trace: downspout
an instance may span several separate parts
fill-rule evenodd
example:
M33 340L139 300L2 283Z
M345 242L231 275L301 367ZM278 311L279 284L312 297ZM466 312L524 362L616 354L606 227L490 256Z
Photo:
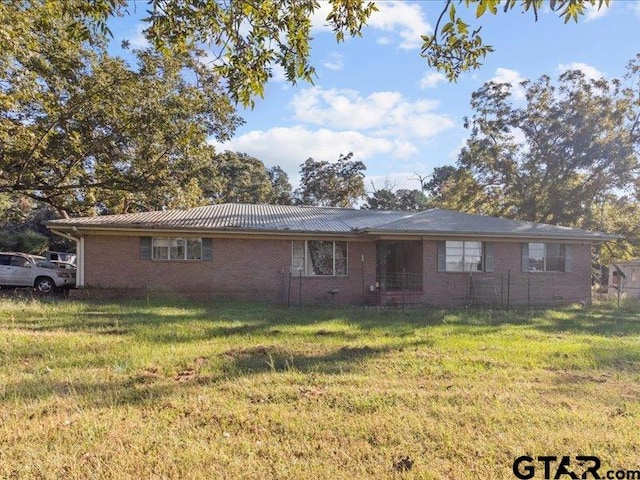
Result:
M85 244L84 239L84 235L79 234L77 227L73 227L73 232L78 236L74 236L64 232L54 229L50 229L52 233L53 233L76 243L76 287L81 288L85 286L85 271L84 250Z

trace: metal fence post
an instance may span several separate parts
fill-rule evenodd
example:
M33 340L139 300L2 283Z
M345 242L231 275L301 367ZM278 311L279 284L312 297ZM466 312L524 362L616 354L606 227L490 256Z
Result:
M619 279L618 283L617 300L617 307L619 310L620 306L620 302L622 287L623 278L620 274L618 277Z
M508 312L510 308L510 304L511 296L510 298L511 280L511 271L509 268L508 272L507 281L507 302L506 307Z
M299 279L299 309L302 309L302 270L300 270Z
M402 277L402 311L404 314L405 310L405 302L406 282L406 272L405 268L403 268Z
M362 270L362 307L363 313L365 310L366 297L365 276L365 259L364 255L361 256Z

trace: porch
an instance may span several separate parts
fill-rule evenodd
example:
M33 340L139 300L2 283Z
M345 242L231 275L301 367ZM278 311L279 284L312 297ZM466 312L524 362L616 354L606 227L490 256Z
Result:
M423 290L423 246L422 241L390 241L384 240L377 242L376 281L376 304L381 305L400 305L421 303Z

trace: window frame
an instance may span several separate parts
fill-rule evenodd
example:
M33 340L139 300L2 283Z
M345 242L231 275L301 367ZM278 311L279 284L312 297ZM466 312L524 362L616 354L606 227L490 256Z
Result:
M173 261L178 262L185 262L202 261L204 257L203 237L169 236L151 236L150 260L154 261L163 262ZM159 259L156 255L156 242L161 243L159 241L166 242L166 246L158 246L158 248L166 248L167 256ZM189 245L193 245L195 240L199 245L199 256L191 258L189 256L190 252ZM172 256L172 251L182 251L182 257Z
M528 242L527 245L528 259L527 268L527 272L535 274L540 273L567 273L567 248L566 244L557 242ZM532 245L542 245L542 270L535 270L530 268L532 258L531 255ZM561 254L554 258L561 267L561 269L556 269L550 270L548 266L549 262L548 250L548 245L558 246ZM535 249L540 250L537 246Z
M444 273L464 274L477 273L482 273L486 272L487 247L486 246L487 242L476 240L444 240ZM461 250L461 256L462 270L451 270L447 267L449 263L446 259L450 256L446 254L449 248L447 244L455 242L463 244L459 247ZM473 243L480 244L480 256L479 269L468 270L464 269L466 264L465 259L467 255L467 243ZM454 248L452 245L450 248Z
M300 271L304 277L318 277L322 278L339 277L347 277L349 273L348 265L349 247L349 242L346 240L334 240L312 239L307 239L305 240L292 240L291 245L291 273L295 275L300 275ZM309 242L319 242L332 243L332 274L323 274L309 273L309 267L311 262L308 262L309 257ZM344 269L345 273L336 273L336 243L344 243L345 247L344 264ZM296 243L303 243L303 255L302 268L294 266L300 263L295 256L296 248Z

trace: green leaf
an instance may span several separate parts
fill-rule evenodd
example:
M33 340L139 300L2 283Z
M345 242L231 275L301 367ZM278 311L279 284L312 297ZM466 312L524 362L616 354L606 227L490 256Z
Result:
M479 18L485 13L486 9L486 4L485 2L481 0L478 4L478 6L476 10L476 18Z

